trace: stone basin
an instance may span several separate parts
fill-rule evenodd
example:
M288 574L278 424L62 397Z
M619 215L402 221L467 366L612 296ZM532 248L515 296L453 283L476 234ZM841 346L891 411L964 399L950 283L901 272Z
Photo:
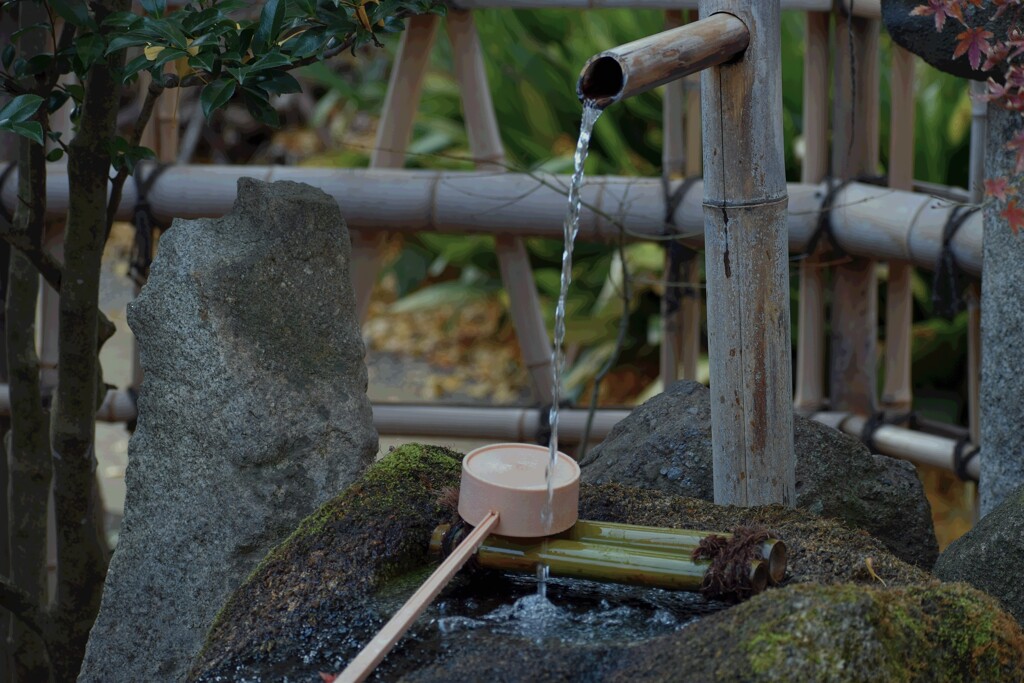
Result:
M804 511L772 506L748 509L717 506L705 501L612 484L582 486L581 518L718 531L753 522L775 530L791 549L786 583L727 610L690 595L671 605L654 597L607 589L606 606L592 586L549 586L554 613L537 599L529 580L487 576L461 577L448 588L374 674L374 680L442 681L629 680L823 680L1018 681L1024 669L1024 638L1018 625L988 596L963 584L942 584L926 572L896 559L869 535ZM441 448L408 445L393 452L344 493L323 506L266 558L223 608L189 677L194 681L310 681L340 671L430 570L427 549L432 527L452 520L461 455ZM623 603L664 627L597 637L604 625L587 623L585 599L595 600L592 608L607 621ZM505 596L507 617L494 616ZM539 623L554 618L556 629Z

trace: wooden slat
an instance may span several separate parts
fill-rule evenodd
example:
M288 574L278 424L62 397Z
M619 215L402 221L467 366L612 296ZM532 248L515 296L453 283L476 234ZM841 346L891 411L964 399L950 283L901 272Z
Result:
M438 15L425 14L411 17L403 34L391 75L378 127L375 144L370 163L371 168L401 168L405 162L405 156L419 103L423 81L427 68L439 21ZM379 269L380 247L385 236L378 233L351 232L352 248L352 266L351 271L359 317L365 319Z
M904 413L912 407L911 355L913 315L912 280L913 267L904 261L889 261L886 306L885 379L881 403L887 413ZM890 187L909 191L913 187L915 99L914 92L914 72L915 58L913 54L894 44L892 48L892 64L890 82L891 117L888 178Z
M819 254L811 254L800 261L799 269L798 340L796 362L796 383L794 407L798 412L809 413L818 410L824 402L825 320L825 299L826 271ZM830 15L816 12L806 14L803 102L803 124L804 156L801 173L802 182L813 183L822 182L828 171L829 41Z
M833 120L833 161L835 174L843 179L876 172L878 164L878 83L879 21L836 14L835 113ZM874 412L876 406L877 285L874 260L854 258L836 267L833 286L831 360L829 389L832 409L849 411L866 415ZM845 209L840 207L836 212L841 216Z

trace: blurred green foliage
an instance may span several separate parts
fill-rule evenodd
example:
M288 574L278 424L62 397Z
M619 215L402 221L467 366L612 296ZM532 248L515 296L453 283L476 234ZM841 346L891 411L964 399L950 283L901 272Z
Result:
M495 108L511 170L570 173L581 111L574 88L581 66L596 52L664 29L664 14L656 11L483 10L475 12ZM498 293L500 281L491 237L424 235L408 241L400 257L390 266L404 300L395 305L401 308L457 302L463 297ZM966 187L970 110L966 84L917 61L916 178ZM583 345L570 389L581 390L587 368L597 367L610 352L622 306L621 297L613 295L618 257L612 244L579 244L569 305L568 342ZM441 29L426 80L411 148L410 167L470 169L472 164L462 120L460 94L453 75L451 49ZM587 167L588 174L659 175L662 137L660 89L609 107L596 126ZM656 362L660 334L659 305L662 249L656 244L633 244L625 249L626 262L637 282L632 296L630 330L623 361L651 368ZM960 391L963 348L963 322L930 321L929 273L918 273L915 319L922 320L922 343L917 345L915 377L930 386ZM378 54L370 63L361 55L359 68L340 71L320 64L306 74L329 89L321 104L336 111L378 113L383 102L390 54ZM794 11L783 15L782 61L785 153L788 180L799 180L803 91L804 15ZM561 257L561 244L551 240L528 240L539 291L547 304L550 325ZM881 58L881 173L887 160L889 104L889 40L883 34ZM310 163L358 166L368 163L369 148L358 145L346 145ZM956 420L959 407L941 416Z

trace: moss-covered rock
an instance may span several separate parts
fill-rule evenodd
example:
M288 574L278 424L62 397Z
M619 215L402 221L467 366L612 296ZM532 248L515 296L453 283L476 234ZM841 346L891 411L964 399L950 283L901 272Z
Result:
M940 585L924 572L893 557L873 537L803 511L776 507L750 509L719 507L705 501L616 485L582 486L581 517L662 526L722 530L754 522L776 530L790 547L788 586L696 622L671 635L635 641L588 642L491 632L478 627L440 637L437 624L424 617L377 672L382 680L612 680L637 677L679 679L680 672L702 672L685 680L794 680L798 674L809 680L825 680L842 665L852 674L834 680L968 680L971 672L994 672L995 677L974 680L1017 680L1005 677L1024 657L1019 628L984 595L962 586ZM318 671L338 672L425 576L430 532L436 524L452 520L451 491L459 482L459 454L433 447L407 445L373 466L364 478L305 521L288 540L271 553L224 608L194 669L193 681L313 679ZM943 652L929 654L929 643L945 643ZM905 657L900 652L912 646L923 652ZM869 679L856 678L866 670L879 674ZM454 590L441 596L441 601L452 600Z

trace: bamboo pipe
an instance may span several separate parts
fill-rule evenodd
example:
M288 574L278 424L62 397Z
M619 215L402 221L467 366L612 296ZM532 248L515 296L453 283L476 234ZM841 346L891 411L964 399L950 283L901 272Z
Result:
M622 99L636 95L682 77L728 61L745 50L751 38L746 25L735 16L725 13L718 13L696 22L650 36L597 54L587 62L578 80L577 92L580 99L593 101L600 107L604 108Z
M555 538L537 539L521 539L492 535L484 540L476 554L476 562L484 568L530 574L534 574L538 565L548 566L551 575L674 590L699 591L711 561L695 560L675 554L608 544L596 544ZM764 561L756 560L751 563L749 578L751 593L755 594L763 591L768 585L768 570ZM439 525L432 533L429 550L436 555L441 554L443 537L450 525Z
M734 535L730 533L724 533L650 527L598 521L578 520L572 528L558 535L559 538L586 543L592 543L616 545L631 548L656 550L660 552L679 552L690 553L697 548L702 540L710 536L718 536L729 539ZM778 539L770 539L761 545L762 558L766 561L770 581L774 584L780 583L784 578L788 556L788 551L784 542Z
M337 200L350 230L358 232L424 232L561 237L566 201L559 187L568 185L569 177L407 170L330 169L295 167L188 165L166 169L147 196L157 220L221 216L232 210L238 177L256 177L265 181L290 180L318 186ZM853 182L837 194L832 216L837 242L848 253L880 259L902 259L932 270L942 249L942 236L951 206L928 196ZM595 176L584 185L580 240L616 239L621 225L630 239L661 239L664 230L663 189L659 179ZM814 231L824 186L790 183L788 226L790 251L802 253ZM952 243L952 251L963 271L976 276L981 272L982 218L973 214L959 230ZM702 182L696 182L676 212L675 221L689 247L703 247ZM47 184L47 215L58 217L67 212L68 184L64 169L49 168ZM118 220L129 220L136 199L134 184L127 183L117 213ZM15 171L0 188L0 197L8 209L15 207L17 175Z

